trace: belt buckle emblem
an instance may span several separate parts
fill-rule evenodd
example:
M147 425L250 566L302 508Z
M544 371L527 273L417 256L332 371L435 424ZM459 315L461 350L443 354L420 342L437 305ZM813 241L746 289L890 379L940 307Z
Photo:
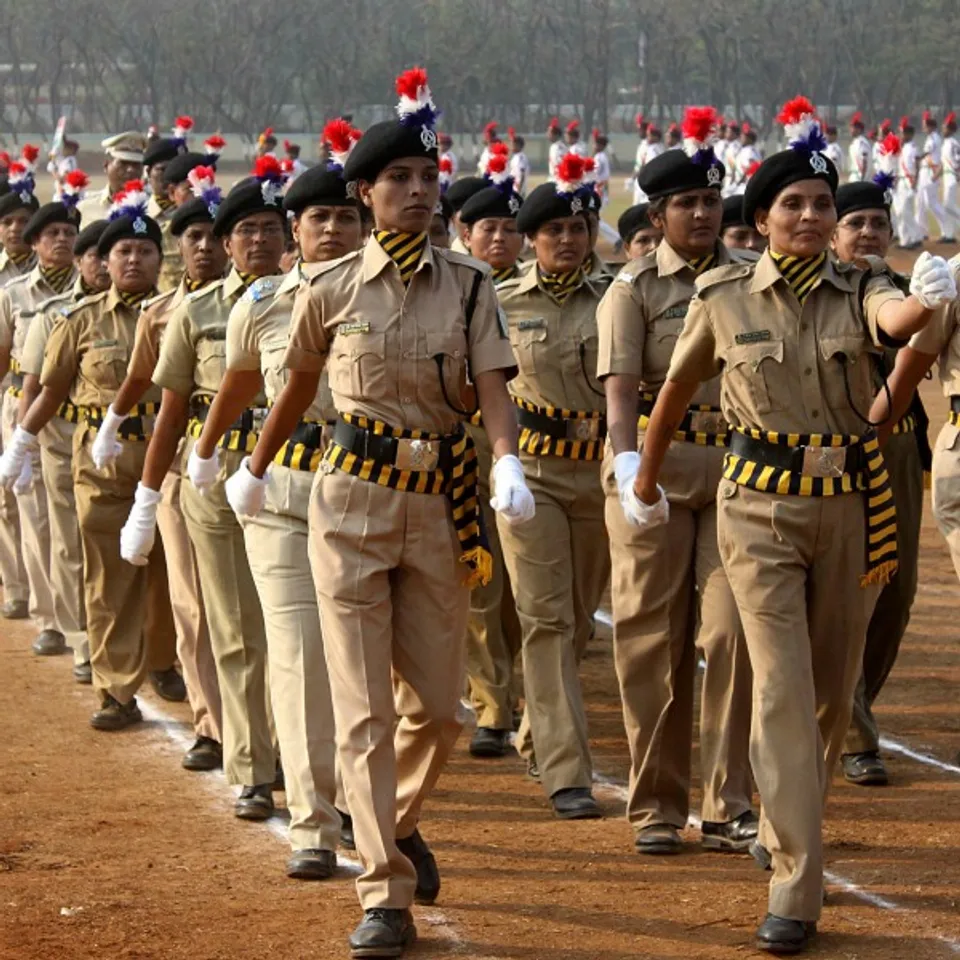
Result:
M423 471L431 471L436 470L439 463L439 444L435 442L421 439L405 440L401 439L398 444L396 463L397 468L402 470Z
M727 432L727 424L721 413L714 411L693 411L691 414L690 427L692 432L713 435Z
M573 440L584 442L597 440L599 436L599 420L595 419L578 419L568 424L568 434Z
M846 462L847 446L827 447L805 446L804 450L803 463L803 475L820 478L838 478L843 475Z

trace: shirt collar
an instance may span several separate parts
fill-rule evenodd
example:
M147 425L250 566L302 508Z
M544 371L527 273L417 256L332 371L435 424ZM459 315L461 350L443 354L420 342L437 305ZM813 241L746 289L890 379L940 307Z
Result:
M771 256L768 248L762 255L756 267L750 288L751 293L760 292L773 286L779 279L786 283L777 265ZM846 275L837 271L837 264L829 253L821 273L821 281L830 283L839 290L846 293L853 293L854 289Z
M364 282L369 282L377 277L390 265L395 263L371 233L362 252ZM419 262L414 273L419 272L427 266L433 269L436 263L436 257L432 250L432 246L428 238Z
M658 246L655 254L658 270L658 276L662 277L675 275L685 268L690 269L689 264L666 240L662 240ZM732 260L728 250L722 243L718 243L714 250L715 260L714 266L728 265Z
M105 304L105 310L115 312L121 311L136 312L138 308L131 307L120 298L119 292L116 286L112 283Z
M225 299L242 295L246 287L242 278L235 267L231 267L229 272L223 283L223 295Z

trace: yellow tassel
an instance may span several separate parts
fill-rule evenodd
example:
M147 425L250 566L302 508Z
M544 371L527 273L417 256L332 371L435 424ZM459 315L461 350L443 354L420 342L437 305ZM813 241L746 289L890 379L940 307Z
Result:
M460 562L466 565L466 571L461 578L462 584L472 589L478 586L485 586L489 584L492 578L493 568L492 556L488 550L478 546L460 555Z
M893 575L897 572L898 566L898 560L889 560L878 565L860 578L860 584L861 588L865 588L874 584L878 584L882 587L889 583Z

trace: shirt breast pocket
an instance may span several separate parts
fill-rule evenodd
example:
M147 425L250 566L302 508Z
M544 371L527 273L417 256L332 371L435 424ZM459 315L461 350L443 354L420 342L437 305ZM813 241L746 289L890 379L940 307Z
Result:
M437 383L435 389L428 389L428 400L435 403L437 399L443 400L443 387L451 402L463 408L467 379L466 352L466 339L464 331L449 331L442 333L427 333L425 338L426 362L432 369L426 379L425 384ZM440 382L442 376L442 388Z
M383 395L386 382L385 357L385 333L337 334L331 353L330 386L336 392L356 398L375 398Z
M226 344L224 339L202 339L197 342L197 371L195 379L198 385L210 390L218 389L224 377L226 366Z
M782 340L770 340L757 343L733 345L728 349L724 358L726 373L748 396L757 413L762 414L786 409L789 399L788 389L783 383L784 344Z
M549 348L547 337L547 330L545 326L522 329L517 327L510 329L510 338L517 364L521 373L527 376L533 376L542 371L545 365L545 354Z
M124 346L117 346L94 348L87 351L81 359L80 368L82 374L85 379L103 390L112 391L119 389L125 377L128 364L128 351Z
M284 340L265 343L261 346L261 368L263 373L267 396L271 401L275 400L285 385L288 378L287 369L283 363L288 343Z
M858 408L865 412L863 405L869 406L873 393L873 356L879 353L863 336L850 334L837 336L821 337L820 350L823 362L822 386L827 405L834 409L849 408L848 387Z

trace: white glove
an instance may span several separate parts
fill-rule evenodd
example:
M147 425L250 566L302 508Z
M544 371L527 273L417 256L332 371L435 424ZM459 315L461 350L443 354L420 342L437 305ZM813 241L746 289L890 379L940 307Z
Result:
M664 491L658 484L657 489L660 498L653 504L646 504L635 494L632 479L629 484L620 490L620 498L624 513L629 523L641 529L651 528L669 522L669 505Z
M28 454L37 448L38 444L36 435L31 434L18 425L0 460L0 484L8 489L12 488L19 479L24 468L24 464L28 458Z
M238 518L251 518L257 516L264 507L266 490L269 482L267 473L263 478L258 478L251 473L249 469L250 457L244 457L237 471L226 480L225 487L225 493L228 502Z
M120 552L123 559L136 566L145 566L155 543L157 509L162 497L161 493L146 487L140 482L136 490L134 502L127 520L120 533Z
M207 460L199 457L194 446L188 458L187 470L188 478L203 496L217 481L220 469L220 449L216 448L213 456Z
M23 466L19 476L13 485L13 491L15 495L20 496L28 492L33 484L33 470L30 456L23 461Z
M116 438L116 433L125 418L115 413L110 405L92 445L91 455L97 469L102 471L115 462L122 451L122 445Z
M925 250L915 262L910 284L910 293L918 299L925 308L934 309L957 298L957 287L952 269L942 257L932 255Z
M522 466L518 458L512 454L501 458L494 464L493 471L494 494L489 505L511 525L526 522L535 516L535 502L532 494L527 486Z
M636 475L639 471L641 460L639 453L635 451L625 451L616 455L614 459L614 475L620 501L626 515L630 519L627 503L627 494L631 492Z

